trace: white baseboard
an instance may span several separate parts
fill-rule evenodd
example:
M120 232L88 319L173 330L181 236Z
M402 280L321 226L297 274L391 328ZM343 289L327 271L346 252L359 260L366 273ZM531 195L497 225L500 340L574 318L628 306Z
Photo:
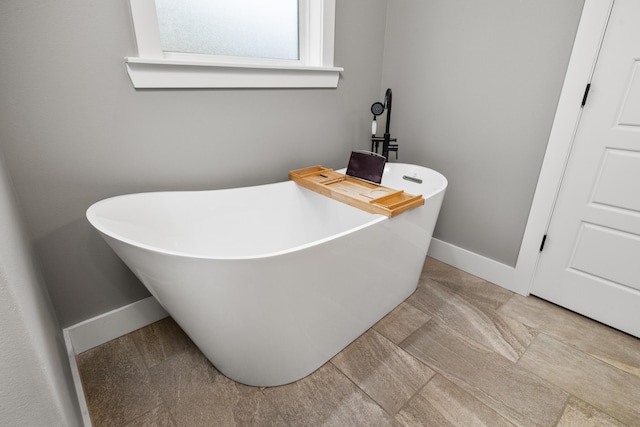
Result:
M63 333L69 362L83 420L84 427L92 427L91 421L82 386L75 356L85 351L155 322L169 316L166 312L152 296L144 299L103 314L64 329Z
M433 238L430 245L428 255L440 261L488 281L514 292L521 293L516 282L516 270L515 268L443 241Z
M163 309L156 299L151 297L144 299L84 321L65 329L68 334L74 349L76 355L87 350L129 333L135 330L167 317L168 313Z
M68 329L63 329L63 333L67 354L78 401L82 417L83 425L85 427L92 427L90 416L83 389L76 360L76 355L78 354L73 347L72 341L69 336Z

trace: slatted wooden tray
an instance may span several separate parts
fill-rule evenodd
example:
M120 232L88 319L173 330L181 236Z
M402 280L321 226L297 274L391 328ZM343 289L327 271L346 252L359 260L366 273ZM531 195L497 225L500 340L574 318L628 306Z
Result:
M424 198L420 195L413 195L406 193L402 190L397 190L359 180L324 167L318 165L292 171L289 174L289 178L304 187L331 198L372 213L385 215L391 217L398 215L408 210L424 204Z

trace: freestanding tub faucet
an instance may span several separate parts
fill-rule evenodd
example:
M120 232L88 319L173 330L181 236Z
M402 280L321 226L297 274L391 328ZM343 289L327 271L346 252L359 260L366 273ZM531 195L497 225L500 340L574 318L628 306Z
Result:
M391 138L390 133L390 127L392 103L392 91L389 87L385 92L384 104L379 102L374 103L371 107L371 110L373 114L372 131L371 141L372 141L371 151L378 153L379 143L382 142L382 155L388 160L390 151L395 151L397 161L398 155L398 144L391 144L391 142L396 142L397 138ZM382 114L385 109L387 110L385 132L383 137L376 136L377 130L377 124L376 117Z

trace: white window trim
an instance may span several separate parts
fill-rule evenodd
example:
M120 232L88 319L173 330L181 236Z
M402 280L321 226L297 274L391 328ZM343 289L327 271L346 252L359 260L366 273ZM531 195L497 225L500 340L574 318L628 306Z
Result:
M337 88L340 73L344 68L333 66L335 21L335 0L300 0L300 47L301 57L299 61L276 60L255 58L239 58L192 54L164 53L161 48L155 0L130 0L130 4L138 52L138 57L125 57L127 71L135 88L322 88Z

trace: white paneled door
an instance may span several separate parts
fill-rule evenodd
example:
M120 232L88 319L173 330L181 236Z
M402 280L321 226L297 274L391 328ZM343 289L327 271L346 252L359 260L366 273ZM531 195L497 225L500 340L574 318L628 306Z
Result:
M631 334L640 337L640 0L615 0L582 115L578 127L533 284L531 293Z

